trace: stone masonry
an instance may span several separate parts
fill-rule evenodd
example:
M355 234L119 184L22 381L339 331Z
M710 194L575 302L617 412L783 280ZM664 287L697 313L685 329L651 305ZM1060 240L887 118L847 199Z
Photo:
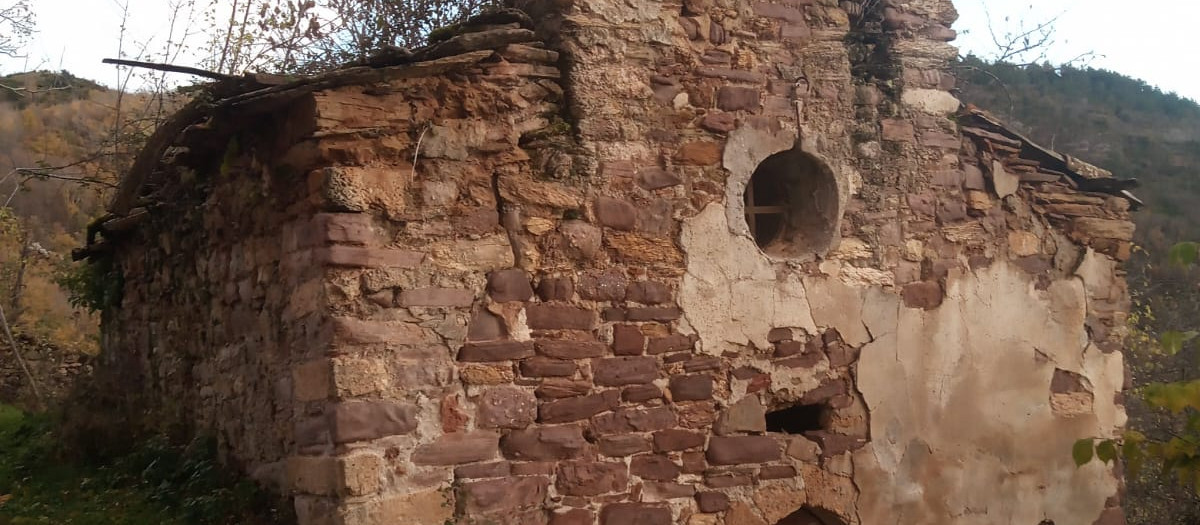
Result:
M124 297L105 313L103 363L97 365L156 423L216 435L228 462L293 498L301 525L466 524L576 525L969 524L1123 524L1118 470L1096 462L1076 469L1069 451L1076 438L1117 436L1124 423L1122 342L1128 300L1120 263L1130 255L1132 196L1106 171L1040 147L950 94L954 10L947 0L886 0L873 8L830 0L558 0L528 1L475 20L427 49L382 55L327 75L291 81L251 76L217 84L205 103L185 109L127 180L87 255L112 258L125 275Z

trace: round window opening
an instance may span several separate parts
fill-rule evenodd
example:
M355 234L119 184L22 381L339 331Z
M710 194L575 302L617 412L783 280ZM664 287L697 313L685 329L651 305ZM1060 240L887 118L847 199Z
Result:
M744 194L745 216L749 230L758 246L767 254L784 257L802 257L825 254L834 241L839 211L839 200L836 181L831 169L817 158L798 150L790 150L772 155L760 163L751 177Z

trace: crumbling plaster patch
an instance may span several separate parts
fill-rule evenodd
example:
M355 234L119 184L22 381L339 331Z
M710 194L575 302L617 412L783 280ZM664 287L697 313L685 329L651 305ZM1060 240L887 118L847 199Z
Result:
M804 274L798 266L767 258L747 236L735 231L739 216L717 202L684 223L681 244L688 258L679 301L704 353L716 355L753 346L767 349L766 334L775 327L799 328L811 334L834 327L851 346L865 345L857 367L857 382L870 414L870 444L855 454L855 481L862 492L858 506L861 523L1036 523L1048 518L1059 524L1090 524L1117 489L1117 480L1096 463L1076 470L1068 453L1074 440L1084 437L1110 437L1125 423L1124 409L1113 402L1121 387L1123 363L1120 353L1104 354L1089 342L1085 324L1089 300L1096 300L1115 270L1102 259L1086 260L1075 276L1057 280L1041 291L1025 272L1005 261L949 279L944 304L932 311L904 308L893 288L875 285L857 286L829 276ZM1056 367L1082 375L1092 384L1096 396L1092 413L1056 414L1051 405L1051 383ZM813 386L792 376L772 382L804 389Z
M1123 409L1113 403L1123 365L1119 353L1103 354L1087 343L1082 320L1087 304L1080 280L1063 280L1040 292L1021 270L1002 262L948 282L945 302L936 310L899 309L894 326L878 327L876 340L864 347L858 366L858 384L870 411L871 443L855 454L856 480L863 492L858 507L863 524L906 522L933 523L1036 523L1049 518L1057 524L1090 525L1117 489L1117 480L1098 463L1075 469L1069 453L1072 442L1083 437L1110 437L1125 420ZM1093 383L1097 395L1093 414L1064 419L1053 412L1048 398L1055 367L1078 373Z
M767 333L774 327L800 328L811 334L817 334L817 326L813 318L804 284L796 272L786 272L777 276L775 268L747 235L712 235L727 229L724 206L710 204L698 215L684 222L681 240L689 262L680 293L680 303L691 327L700 337L700 350L713 356L751 344L759 348L768 348Z

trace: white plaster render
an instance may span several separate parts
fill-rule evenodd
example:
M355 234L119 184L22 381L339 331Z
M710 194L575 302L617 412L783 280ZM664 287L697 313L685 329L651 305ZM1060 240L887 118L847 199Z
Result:
M768 348L767 333L774 327L800 328L811 334L817 333L817 326L813 319L804 285L798 275L786 273L777 278L776 269L748 235L713 235L728 229L724 206L710 204L698 215L683 222L682 245L688 256L688 268L682 283L680 302L689 324L700 337L701 352L716 355L750 344L760 348Z
M1119 353L1103 354L1087 343L1083 320L1086 308L1083 284L1078 280L1057 281L1046 292L1038 291L1024 272L1004 262L989 267L948 282L947 297L939 308L929 311L899 307L895 320L873 316L867 321L877 339L864 347L858 366L858 386L870 410L871 442L855 454L856 481L862 492L857 506L863 525L899 523L960 524L1037 523L1046 518L1060 525L1089 525L1100 515L1106 499L1117 491L1117 481L1099 462L1076 469L1069 451L1076 438L1112 436L1125 421L1124 410L1113 403L1120 386L1122 359ZM1095 386L1094 413L1069 417L1056 416L1050 406L1050 384L1056 367L1080 374Z

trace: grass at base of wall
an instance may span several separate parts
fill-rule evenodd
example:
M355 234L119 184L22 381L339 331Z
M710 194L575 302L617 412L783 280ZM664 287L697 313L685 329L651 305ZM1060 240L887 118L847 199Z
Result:
M137 525L248 524L263 525L288 522L286 514L275 509L277 502L248 481L235 479L217 466L213 446L197 441L185 447L172 446L163 439L153 438L140 442L126 455L89 462L69 460L56 434L52 417L40 414L29 414L10 406L0 404L0 525Z

